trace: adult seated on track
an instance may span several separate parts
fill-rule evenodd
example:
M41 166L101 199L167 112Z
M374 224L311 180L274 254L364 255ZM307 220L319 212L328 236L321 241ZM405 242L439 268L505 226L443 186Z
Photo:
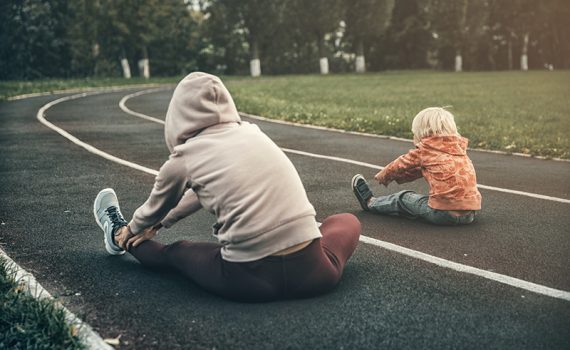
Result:
M161 168L149 197L135 212L128 225L121 213L117 197L112 189L103 189L95 199L94 212L98 224L103 229L106 249L110 254L119 255L127 251L147 267L176 269L205 289L221 296L241 301L265 301L316 296L331 291L339 281L345 264L355 249L359 238L361 227L357 217L347 213L334 215L325 219L320 227L315 219L315 210L309 201L296 169L276 144L255 125L241 121L231 96L219 78L208 74L198 72L187 75L178 85L170 102L165 121L165 139L171 155ZM220 243L180 241L167 245L151 240L162 227L168 228L181 219L204 207L218 218L212 232Z

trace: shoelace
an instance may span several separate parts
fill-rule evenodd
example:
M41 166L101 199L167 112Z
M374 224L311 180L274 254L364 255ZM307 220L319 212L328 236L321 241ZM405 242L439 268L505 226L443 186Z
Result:
M120 212L115 206L111 206L105 210L111 221L113 228L113 232L120 227L128 225L127 224L127 223Z

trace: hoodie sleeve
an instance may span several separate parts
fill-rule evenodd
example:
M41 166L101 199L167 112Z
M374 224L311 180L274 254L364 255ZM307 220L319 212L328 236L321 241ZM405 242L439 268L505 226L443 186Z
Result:
M394 160L383 169L377 177L377 180L382 184L388 185L390 182L395 181L400 184L406 182L410 182L422 177L420 151L419 149L414 149Z
M169 228L177 222L182 219L192 214L202 208L201 204L196 194L192 189L188 189L178 203L166 216L161 223L165 228Z
M179 202L188 187L187 175L181 158L174 153L161 167L157 176L152 190L148 198L143 205L138 208L135 212L129 226L133 234L138 234L147 228L155 225L161 221Z

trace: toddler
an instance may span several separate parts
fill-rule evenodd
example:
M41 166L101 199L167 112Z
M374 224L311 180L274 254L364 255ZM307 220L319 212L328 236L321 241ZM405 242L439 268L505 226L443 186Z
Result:
M394 180L399 184L413 181L424 176L429 185L429 196L423 195L407 190L385 196L374 197L364 177L358 173L352 180L352 187L355 195L364 210L380 214L402 216L413 219L420 218L433 224L448 225L471 224L481 207L481 196L476 185L476 174L472 163L466 153L468 140L459 134L452 114L444 108L432 107L423 110L417 114L412 123L415 149L411 150L390 163L373 178L385 186Z

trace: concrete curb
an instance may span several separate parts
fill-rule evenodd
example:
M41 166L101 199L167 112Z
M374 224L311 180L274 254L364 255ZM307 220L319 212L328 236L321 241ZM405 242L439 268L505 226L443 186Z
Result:
M23 287L24 292L39 300L47 299L54 301L55 306L61 308L64 312L67 323L78 330L78 337L88 349L94 349L113 350L114 348L107 344L88 324L84 322L60 303L45 289L38 283L34 276L21 267L13 260L0 248L0 256L7 261L7 268L9 273L13 273L16 281Z

